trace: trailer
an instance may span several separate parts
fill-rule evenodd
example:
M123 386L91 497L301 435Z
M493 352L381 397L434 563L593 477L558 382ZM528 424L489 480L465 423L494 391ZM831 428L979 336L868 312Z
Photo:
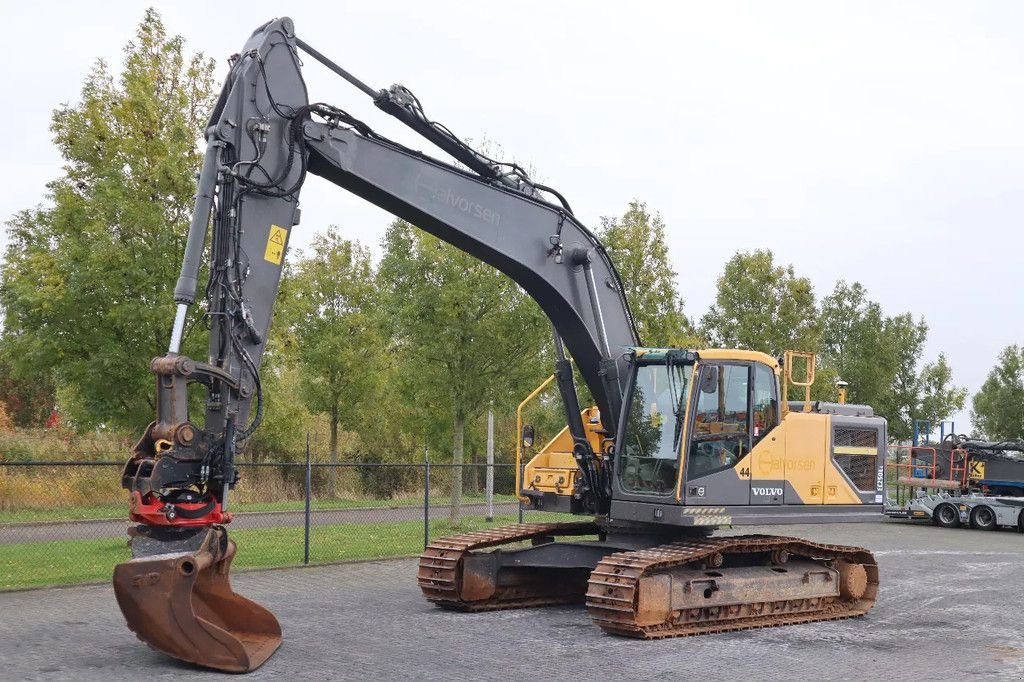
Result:
M890 459L887 463L887 498L885 513L888 517L915 520L929 520L944 528L966 527L985 530L1012 528L1024 533L1024 460L1020 456L1024 451L1024 441L985 442L951 435L934 445L895 446L890 448Z
M980 530L993 530L999 528L1012 528L1024 534L1024 497L995 497L976 494L954 495L944 492L926 495L911 500L905 508L897 508L887 509L887 515L898 518L908 518L912 520L930 520L937 525L946 528L967 527Z
M995 442L978 440L950 434L934 446L928 445L901 446L897 449L897 469L901 466L900 459L907 463L911 479L918 480L906 482L920 484L922 478L930 479L930 483L943 482L942 488L949 490L961 490L995 496L1010 497L1024 496L1024 440L1019 439ZM906 451L908 456L899 458L900 447Z

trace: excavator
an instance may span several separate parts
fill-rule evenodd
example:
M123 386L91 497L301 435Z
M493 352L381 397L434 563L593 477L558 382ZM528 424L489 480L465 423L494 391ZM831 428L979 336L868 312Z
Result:
M260 368L289 239L300 219L299 194L310 172L411 223L500 270L537 301L553 326L554 380L565 408L566 427L527 463L519 488L523 508L578 515L582 521L518 524L444 538L429 545L419 560L417 581L426 598L444 608L471 611L584 602L595 624L609 633L651 639L862 616L874 605L878 587L878 565L866 549L767 535L712 535L713 530L728 526L880 520L886 423L865 406L810 401L814 357L789 351L783 359L745 350L643 347L619 275L604 245L582 224L559 191L533 180L519 165L491 160L427 116L419 99L404 85L373 89L298 37L290 18L278 18L259 27L235 56L205 132L206 148L175 294L176 309L168 353L150 363L156 382L156 416L137 443L121 475L129 493L131 559L114 567L114 592L128 626L146 645L184 661L224 671L245 672L261 666L282 643L280 624L270 611L232 591L228 572L237 547L228 536L231 491L239 481L235 457L265 416ZM387 138L337 106L309 102L300 58L315 60L366 94L373 102L452 158L447 163ZM188 309L198 303L209 329L208 358L197 361L180 353ZM202 422L189 416L190 386L206 401ZM596 404L581 410L576 371ZM804 387L804 400L788 401L788 387Z

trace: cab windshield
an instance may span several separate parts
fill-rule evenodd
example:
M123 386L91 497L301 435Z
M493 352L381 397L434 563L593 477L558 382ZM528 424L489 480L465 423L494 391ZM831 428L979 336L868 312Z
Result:
M665 364L649 364L638 367L626 424L620 447L621 469L621 481L624 489L631 492L665 494L674 492L678 476L680 441L686 416L686 399L694 365L669 361Z

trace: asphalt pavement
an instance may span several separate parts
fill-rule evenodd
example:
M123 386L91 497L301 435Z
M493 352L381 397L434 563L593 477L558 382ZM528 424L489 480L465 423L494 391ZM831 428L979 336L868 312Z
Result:
M578 679L589 680L901 680L1024 679L1024 536L1008 531L943 530L932 526L892 523L748 528L742 531L777 533L826 542L864 546L874 551L880 564L882 586L876 607L861 619L650 642L617 638L599 632L581 606L466 614L441 611L423 600L415 583L415 561L407 559L236 573L235 590L268 606L281 619L285 640L280 650L260 669L245 679L402 680ZM126 629L109 585L0 593L0 679L103 680L219 679L223 676L174 661L145 647Z

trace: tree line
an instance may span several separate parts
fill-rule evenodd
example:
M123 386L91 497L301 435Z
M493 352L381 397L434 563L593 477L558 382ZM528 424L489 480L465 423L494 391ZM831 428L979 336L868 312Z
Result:
M64 160L63 173L49 184L44 204L17 213L6 224L9 238L0 279L0 419L25 427L40 426L55 403L76 428L139 431L152 419L154 404L148 359L165 353L173 311L172 291L184 245L201 151L198 139L215 94L212 62L200 54L188 54L182 38L168 35L157 12L149 10L127 50L119 77L99 61L86 77L79 102L56 109L51 120L54 143ZM344 227L330 227L317 236L306 253L289 253L264 362L268 417L250 445L252 457L301 454L306 432L319 433L330 456L379 461L419 459L424 451L449 461L481 461L486 410L496 413L502 457L510 456L514 407L553 367L550 325L534 301L501 273L399 219L389 225L376 261L369 245L347 237ZM809 280L765 250L736 253L723 267L714 304L699 318L688 317L669 255L663 218L636 199L618 217L602 219L597 231L620 272L644 345L747 348L777 354L791 347L820 354L815 398L833 399L838 377L850 383L849 400L869 404L888 419L892 439L908 439L915 419L941 420L964 406L967 391L955 385L946 356L922 363L928 325L908 312L887 314L860 283L840 280L820 299ZM1013 345L973 401L975 425L996 439L1024 433L1023 350ZM200 308L188 325L183 353L205 357L205 331ZM544 401L536 418L556 429L559 407Z

